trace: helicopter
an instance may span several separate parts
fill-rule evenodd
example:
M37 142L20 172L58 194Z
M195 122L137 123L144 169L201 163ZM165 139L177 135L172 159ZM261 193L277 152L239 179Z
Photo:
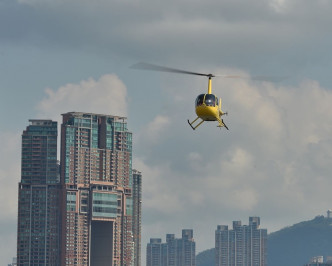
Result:
M191 123L188 118L188 123L191 127L194 130L200 126L203 122L208 121L217 121L218 123L217 128L225 127L228 131L229 129L221 117L229 113L222 111L221 106L222 103L221 98L219 98L212 93L212 77L235 78L244 78L244 77L233 75L221 75L207 74L194 72L173 68L161 66L143 62L140 62L130 67L134 69L149 70L167 72L185 74L203 76L208 77L208 88L207 93L205 93L198 95L195 101L195 109L197 117ZM272 80L271 77L257 77L253 79L260 80Z

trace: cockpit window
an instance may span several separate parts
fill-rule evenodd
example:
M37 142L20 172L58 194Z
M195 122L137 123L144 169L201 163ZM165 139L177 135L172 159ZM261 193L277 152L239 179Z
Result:
M217 96L216 98L216 106L218 106L219 105Z
M215 95L211 94L206 94L205 97L205 104L208 106L215 106L215 103L216 99Z
M199 106L203 104L204 98L204 94L199 95L196 99L196 106Z

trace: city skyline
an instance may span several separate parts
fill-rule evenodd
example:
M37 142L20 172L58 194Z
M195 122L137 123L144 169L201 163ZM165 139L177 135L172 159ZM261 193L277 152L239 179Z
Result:
M61 123L61 113L76 111L126 116L134 137L133 163L144 175L145 188L143 195L142 243L147 243L150 235L160 236L167 232L177 232L179 228L194 228L198 252L213 247L214 229L217 224L225 224L232 220L245 220L250 216L260 215L270 233L300 221L307 220L331 208L332 197L329 192L332 182L330 175L332 171L331 108L332 99L330 70L332 63L330 50L332 39L330 31L332 5L331 1L289 0L220 1L212 0L188 3L183 1L157 2L148 0L138 1L80 1L2 0L0 6L0 92L1 125L0 136L0 199L1 205L0 232L0 261L11 261L16 249L18 183L20 182L20 155L22 130L30 118L47 119ZM222 100L223 110L229 114L225 121L230 131L220 131L211 122L193 132L186 121L195 116L194 101L199 93L206 92L206 78L135 70L129 67L140 61L191 71L230 75L246 75L249 79L235 80L214 78L213 91ZM251 76L276 76L289 77L278 83L251 81Z
M131 164L132 142L132 135L127 130L126 117L77 112L62 113L61 135L60 142L61 157L60 164L57 160L57 123L51 120L33 119L28 120L30 124L22 133L22 177L19 186L18 234L17 259L18 265L26 263L33 264L40 264L65 265L69 264L90 265L103 265L106 261L112 261L112 265L141 265L141 225L142 191L142 172L133 169ZM182 239L176 239L174 234L167 234L165 245L158 239L151 239L147 246L147 265L153 265L158 255L162 266L174 265L196 265L195 258L195 246L192 229L182 229ZM249 228L256 229L260 232L260 217L249 217ZM116 212L107 210L113 208L109 204L112 194L116 196ZM124 216L127 211L132 214L130 219L113 220L118 215ZM233 229L236 233L242 227L240 222L233 222ZM155 254L151 246L155 243L160 246L160 254ZM216 233L216 246L218 230L228 231L228 226L218 226ZM125 261L120 252L125 252L131 259ZM126 238L136 244L125 244ZM42 231L46 240L39 240ZM129 225L120 225L125 220L129 221ZM127 201L122 193L126 191L127 186ZM106 246L113 250L113 254L108 252ZM129 229L129 237L124 237L125 233ZM62 228L62 237L60 237L60 228ZM119 234L120 244L116 239ZM60 226L60 217L62 217L62 225ZM248 234L244 232L240 238ZM130 200L133 202L121 204ZM331 215L329 210L326 215Z
M19 187L17 254L17 265L115 265L125 265L140 266L141 254L141 221L142 189L142 174L138 171L132 169L132 133L128 131L125 117L87 113L70 112L62 115L60 147L61 153L60 164L57 160L57 141L58 133L57 122L50 120L29 119L30 124L22 133L22 155L21 180Z

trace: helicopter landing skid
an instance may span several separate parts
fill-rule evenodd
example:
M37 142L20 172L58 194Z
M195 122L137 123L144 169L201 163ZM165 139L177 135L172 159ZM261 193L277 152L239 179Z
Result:
M222 122L224 126L228 131L229 129L226 124L225 124L223 120L222 121Z
M195 130L195 129L190 122L188 118L187 122L188 120L188 123L193 130Z
M216 126L219 127L221 130L221 127L225 127L228 131L229 129L225 123L224 123L223 119L218 119L219 125Z
M194 121L190 122L188 118L188 124L190 125L193 130L194 130L204 122L204 120L201 121L197 124L193 126L193 125L199 118L198 116Z

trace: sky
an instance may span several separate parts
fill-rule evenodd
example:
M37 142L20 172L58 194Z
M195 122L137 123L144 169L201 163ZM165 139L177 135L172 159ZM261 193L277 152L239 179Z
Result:
M332 2L328 0L208 0L204 1L172 0L167 1L151 0L0 0L0 204L0 260L9 264L16 253L17 198L20 175L20 154L21 134L28 124L28 120L37 118L61 121L61 114L72 111L101 113L128 117L128 128L133 134L133 167L143 173L142 255L145 259L146 246L150 238L164 238L168 232L180 237L182 229L193 228L197 252L214 247L214 232L219 224L230 225L236 219L247 225L249 216L261 216L261 226L271 232L318 215L325 215L327 210L332 208L332 111L332 59L331 46ZM194 132L186 122L195 118L194 103L196 96L207 91L207 78L203 77L131 69L132 65L140 61L196 72L230 75L242 75L244 79L230 79L214 78L212 84L213 93L222 98L222 109L228 113L224 120L230 130L219 129L214 122L204 123ZM280 82L254 81L254 76L286 77Z

